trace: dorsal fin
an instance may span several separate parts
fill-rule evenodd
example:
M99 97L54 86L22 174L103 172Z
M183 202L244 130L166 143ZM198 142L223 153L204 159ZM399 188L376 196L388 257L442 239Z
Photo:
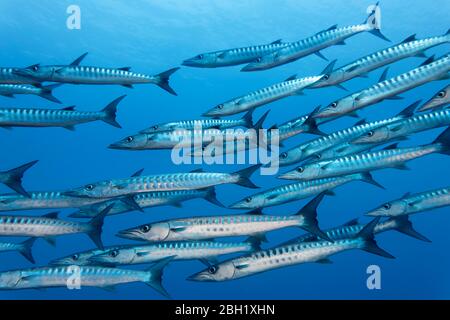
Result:
M76 106L72 105L74 106L70 106L62 108L61 110L68 111L74 111Z
M367 119L362 119L358 121L353 125L355 126L359 126L367 123L366 120Z
M403 40L401 43L405 43L417 40L416 38L416 34L414 34L410 36Z
M387 79L387 75L389 70L389 67L385 68L385 69L381 75L378 82L382 82L386 80Z
M336 59L332 61L322 70L321 75L329 74L332 73L332 72L337 61L337 59Z
M282 43L282 39L278 39L274 41L269 44L281 44Z
M34 64L27 67L25 68L28 69L34 69L35 67L39 67L40 65L40 63L36 64Z
M57 219L58 217L59 212L51 212L49 213L44 215L41 217L52 219Z
M291 76L284 80L284 81L288 81L295 80L297 77L297 75L295 74Z
M120 67L122 68L118 68L118 70L126 71L130 71L131 67Z
M397 149L398 147L398 142L396 143L392 143L394 144L389 145L382 149L383 150L388 150Z
M89 53L87 52L83 54L72 62L71 64L70 62L70 66L78 66L81 62L86 56Z
M139 170L135 172L135 173L130 176L132 177L136 177L141 176L141 175L144 170L144 168L143 168Z
M435 55L433 55L430 57L422 63L419 67L421 67L431 63L435 61Z
M404 194L401 198L402 199L403 199L407 198L411 196L411 192L408 192Z
M333 25L326 29L320 32L330 31L331 30L337 29L337 24L336 24L334 25Z
M422 100L418 100L407 107L400 112L397 116L409 117L413 115L415 111L420 104Z
M247 212L244 214L251 215L262 215L263 213L261 208L257 208L255 209Z
M202 168L197 168L199 169L195 169L191 171L189 172L191 173L200 173L204 172Z
M353 226L358 225L358 218L354 218L356 219L353 219L343 224L342 226Z

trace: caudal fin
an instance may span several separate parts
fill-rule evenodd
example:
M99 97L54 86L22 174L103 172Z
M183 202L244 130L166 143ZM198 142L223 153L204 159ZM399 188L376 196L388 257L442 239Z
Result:
M63 84L52 84L54 85L43 86L40 91L39 96L43 98L56 103L61 104L62 102L54 96L53 95L52 90L62 85Z
M372 5L372 10L369 14L365 22L371 29L368 31L372 34L386 41L391 42L393 42L392 41L382 34L380 30L380 20L379 22L378 18L380 15L379 1L373 7Z
M22 185L22 179L25 172L31 167L39 161L36 160L23 165L17 168L15 168L5 172L0 172L0 181L16 192L27 197L30 197L28 193L25 190Z
M242 170L238 171L232 174L238 177L238 182L237 180L236 184L249 188L255 188L253 189L260 188L254 184L250 179L250 176L257 170L261 167L261 164L257 164Z
M384 190L386 189L384 186L377 182L369 172L364 172L366 173L361 173L359 174L360 178L360 180L378 187Z
M104 222L104 220L106 216L114 205L115 204L111 204L103 210L89 222L90 227L89 232L87 232L88 235L91 239L96 245L99 249L103 250L104 248L101 238L102 231Z
M394 230L395 230L409 236L422 241L427 242L432 242L428 238L416 231L413 227L412 223L409 219L408 215L402 215L404 216L393 217L388 220L393 221L394 221L395 225Z
M148 285L157 291L161 294L168 298L170 298L169 294L163 286L162 284L164 268L175 258L175 256L171 256L161 260L150 267L148 270L149 279L146 282L147 286Z
M450 155L450 127L449 127L443 132L434 140L433 144L439 144L440 146L440 148L439 153L443 154Z
M323 239L327 241L333 242L333 240L324 232L320 229L318 225L317 214L317 208L322 200L326 193L322 192L305 205L305 206L296 213L297 216L301 216L303 218L303 222L300 227L308 232L317 236L318 237Z
M209 187L211 188L208 188L205 196L204 199L209 202L217 206L225 208L225 206L217 199L217 195L214 187Z
M305 127L305 132L312 134L323 136L327 135L325 134L327 133L322 132L318 127L316 119L314 117L315 114L318 113L321 107L320 105L314 109L307 118L302 125L303 126Z
M374 230L380 219L380 217L376 217L361 230L354 238L359 238L363 239L364 243L363 247L361 247L362 250L381 256L387 258L394 259L392 258L396 258L378 246L374 238Z
M36 263L32 254L32 247L34 243L36 240L36 238L31 238L21 243L21 248L20 246L19 252L29 261L34 264Z
M104 116L102 119L104 122L118 128L122 128L121 126L116 120L117 107L120 102L126 97L126 95L122 95L114 100L105 107L101 112L102 112Z
M245 113L245 115L240 119L244 122L243 126L245 126L247 128L253 128L254 126L253 121L253 117L252 119L254 109L252 109Z
M177 95L177 93L170 87L169 82L170 76L179 69L181 68L177 67L176 67L161 73L155 76L155 77L157 80L156 84L160 87L168 92L173 95Z

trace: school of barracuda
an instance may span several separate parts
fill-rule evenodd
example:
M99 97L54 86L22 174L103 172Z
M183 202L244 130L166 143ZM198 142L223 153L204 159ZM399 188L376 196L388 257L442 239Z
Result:
M224 138L224 145L238 138L248 138L242 129L262 129L267 112L254 123L253 114L255 109L290 96L302 95L304 91L334 86L347 91L343 83L356 77L366 77L369 72L410 57L421 57L427 59L419 67L389 79L386 68L378 83L311 111L271 128L278 130L279 143L302 132L319 136L288 150L282 150L273 164L297 167L281 174L279 178L297 181L259 192L229 205L229 209L249 209L245 214L190 216L173 219L158 219L118 232L117 237L140 242L136 244L104 246L101 238L104 221L111 216L163 205L180 207L181 203L193 199L203 199L219 207L226 207L216 197L216 187L223 184L234 184L247 188L259 188L249 179L262 165L256 165L232 172L205 172L200 169L191 172L143 174L143 169L130 176L91 182L67 190L29 191L22 184L27 170L36 165L35 160L14 168L0 168L0 182L15 192L0 196L0 212L7 212L37 209L76 209L68 218L89 218L87 222L62 219L54 212L42 216L0 215L0 237L26 237L21 240L0 242L0 252L17 251L34 265L32 246L39 237L54 245L56 236L84 233L96 244L93 249L54 259L41 267L0 272L0 288L5 290L56 287L65 287L73 265L80 266L81 285L108 289L123 283L143 282L165 296L170 297L162 284L164 268L173 261L198 260L207 268L187 277L191 281L220 281L233 280L287 266L310 262L331 263L330 256L344 251L359 249L387 258L394 257L376 244L375 235L393 230L425 242L431 241L413 228L409 215L450 205L450 187L404 195L367 212L374 219L364 225L355 219L341 226L321 231L316 210L325 196L334 194L333 189L351 182L362 181L384 189L371 175L371 171L389 168L407 169L406 162L434 153L450 156L450 129L446 129L431 143L410 147L397 147L399 143L412 134L450 125L450 93L448 84L423 103L418 100L393 117L367 122L361 119L354 126L326 134L318 127L345 115L356 116L356 111L388 99L400 99L400 94L432 81L450 79L450 54L437 58L425 55L427 50L450 42L450 29L445 34L419 39L414 35L407 37L402 42L367 55L335 69L336 60L331 61L320 74L301 77L294 75L281 82L221 102L203 113L204 118L171 121L166 123L152 124L136 133L112 144L108 148L124 150L170 149L201 136L200 152L216 137ZM52 94L59 86L73 84L131 86L141 84L153 84L176 96L168 80L179 67L151 75L133 71L129 68L114 68L82 65L86 53L69 64L0 68L0 95L7 97L18 95L35 95L56 103L63 103ZM182 61L183 66L201 68L216 68L246 64L240 71L261 71L287 64L312 54L328 61L322 52L333 45L345 45L344 40L366 31L385 41L390 41L379 29L374 13L379 7L378 2L364 23L343 27L333 26L304 39L293 42L274 41L270 43L203 53ZM73 131L77 125L98 120L121 129L116 114L124 94L97 111L79 111L73 106L62 108L0 108L0 127L7 129L15 127L61 127ZM286 228L302 229L305 233L280 245L267 245L266 233ZM262 209L313 197L310 201L295 214L280 212L275 215L264 214ZM125 268L137 264L152 264L148 269L138 270ZM244 151L255 147L247 143L230 152ZM215 238L244 237L238 241L214 241ZM244 112L242 118L230 119L223 117ZM389 143L383 150L375 148ZM235 257L221 258L232 253Z

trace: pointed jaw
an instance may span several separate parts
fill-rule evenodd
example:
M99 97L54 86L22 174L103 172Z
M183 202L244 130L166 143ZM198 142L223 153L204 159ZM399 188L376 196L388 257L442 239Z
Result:
M132 230L122 230L124 231L119 231L116 235L117 237L125 239L142 241L144 240L138 235L136 231Z
M297 180L299 179L296 174L296 173L292 171L288 171L290 172L287 172L278 176L279 179L292 180Z

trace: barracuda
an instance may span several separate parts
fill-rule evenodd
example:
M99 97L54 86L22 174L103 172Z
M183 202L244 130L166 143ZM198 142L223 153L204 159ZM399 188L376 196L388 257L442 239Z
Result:
M59 191L44 191L40 192L30 192L28 196L13 194L0 195L0 212L39 209L52 209L75 208L92 204L103 201L105 200L101 199L73 197L65 196Z
M28 84L40 86L40 82L30 78L21 76L17 74L17 71L21 69L19 68L7 67L1 67L0 70L0 84Z
M26 197L30 197L29 196L28 192L23 188L22 183L22 179L25 172L39 161L36 160L25 164L19 167L5 171L0 172L0 183L4 184L16 192Z
M102 250L98 248L81 252L74 253L70 255L52 260L48 265L57 266L63 265L70 266L76 265L80 266L84 265L85 266L91 265L112 266L111 264L97 262L95 263L89 259L94 256L102 254L111 250L125 248L133 246L131 245L119 245L117 246L110 246L106 247Z
M449 31L444 35L417 40L415 34L409 37L399 44L376 52L359 59L342 67L336 69L330 73L325 75L322 79L312 86L312 88L319 88L327 86L338 85L343 82L347 81L356 77L364 77L371 71L403 59L416 56L422 57L426 57L424 53L427 50L433 47L450 42L450 28Z
M153 133L140 133L136 135L127 137L110 145L109 148L123 150L138 150L161 149L183 148L184 147L188 148L196 145L201 146L215 141L219 139L222 141L232 141L251 140L257 138L260 128L261 130L269 111L267 111L250 130L234 129L203 129L205 128L189 130L186 129Z
M407 107L396 116L386 119L366 123L364 120L358 122L352 127L337 131L328 135L323 136L307 142L281 153L279 157L279 166L286 166L297 163L325 150L335 147L343 143L348 142L357 137L371 130L410 116L413 114L417 105L414 104ZM313 118L318 111L317 107L309 116Z
M155 133L171 131L182 130L189 130L200 129L204 130L209 129L218 129L222 130L230 128L242 126L243 127L250 128L254 127L252 118L253 110L249 110L243 117L239 119L212 119L190 120L178 121L158 124L150 127L139 132L142 133L149 133L147 134Z
M35 238L31 238L21 243L1 242L0 243L0 252L18 251L18 252L30 262L34 264L35 262L34 258L32 254L32 247L36 239Z
M132 246L127 248L117 249L112 249L106 252L91 257L90 260L95 263L107 263L113 265L123 265L152 263L174 255L174 261L179 260L193 260L197 259L206 263L215 262L217 257L223 255L244 252L250 252L255 251L260 248L257 242L226 242L204 241L185 241L180 242L168 242L155 244Z
M215 191L213 187L201 190L188 190L172 191L152 192L134 195L134 200L141 209L158 206L169 205L177 207L181 207L183 202L189 200L200 198L204 199L209 202L220 207L224 206L217 200ZM120 200L111 200L82 207L81 206L80 210L68 216L74 218L86 218L95 216L106 207L111 204L114 204L114 206L107 215L114 215L129 212L135 210L135 208L129 206L127 203ZM86 198L77 198L81 200Z
M438 108L450 104L450 85L447 85L446 87L441 90L437 93L418 110L420 111L426 111L426 110Z
M443 57L436 60L432 57L419 67L407 72L386 80L386 72L384 72L379 82L372 86L347 96L330 104L315 114L313 118L319 118L336 117L351 114L355 114L357 110L364 108L382 101L386 99L402 99L397 95L432 81L449 79L450 63L450 55L448 54Z
M313 76L300 78L296 78L296 76L292 76L284 81L265 88L253 91L245 95L229 100L214 107L203 114L203 116L210 117L219 117L231 115L254 109L289 96L298 95L302 95L305 88L307 88L318 81L321 77L321 75L317 76Z
M376 218L364 227L356 236L332 242L326 241L318 241L294 244L282 246L256 252L249 255L228 260L212 266L189 277L188 280L195 281L212 281L216 282L220 281L233 280L288 266L314 262L319 263L332 263L329 259L330 256L338 253L354 249L360 249L387 258L395 258L379 247L374 239L373 231L380 218Z
M376 128L370 131L358 138L352 141L353 144L366 144L381 143L389 141L419 132L450 125L450 109L445 109L427 113L416 114L408 118L400 120L382 127ZM421 102L417 102L418 105Z
M358 180L373 184L380 187L380 185L374 181L370 174L364 173L366 174L356 174L334 178L328 178L308 181L285 185L273 188L260 193L255 194L233 204L229 208L238 209L255 209L273 206L299 200L325 192L329 194L335 194L330 190L347 183Z
M52 241L52 237L62 235L82 233L86 233L101 250L103 246L101 239L101 235L104 218L107 214L111 207L108 207L91 220L89 223L85 223L66 221L58 219L58 213L54 212L41 217L21 216L0 216L0 236L13 236L36 237L41 237L46 238Z
M259 57L267 55L288 45L290 43L284 43L279 40L277 40L269 44L260 45L237 48L205 53L200 54L192 58L183 61L182 65L186 66L204 68L211 68L231 66L252 62Z
M171 258L169 258L152 265L147 271L133 270L128 270L113 268L109 268L94 266L79 266L79 270L75 270L73 266L43 267L31 269L18 270L8 271L0 273L0 290L34 289L60 287L69 288L74 276L79 276L81 287L95 287L111 289L116 285L128 283L139 282L145 283L168 298L168 294L162 285L163 268L170 262Z
M125 95L116 99L109 104L102 110L97 112L83 111L77 111L74 106L67 107L62 109L56 109L6 108L0 108L0 127L8 128L11 127L62 127L71 131L75 130L75 125L96 121L100 120L117 128L122 128L116 120L117 107L119 103L125 96Z
M377 234L389 231L394 230L419 240L427 242L431 242L429 239L422 235L414 229L412 223L407 216L393 217L384 221L378 222L374 228L373 234ZM334 241L355 237L364 227L364 225L358 223L358 219L354 219L339 227L329 229L324 231L328 236L328 237ZM314 235L310 234L306 234L290 240L280 245L282 246L290 244L317 241L321 240Z
M450 205L450 188L445 187L445 188L438 189L415 194L407 193L399 199L388 202L369 212L365 215L372 216L390 216L394 217L413 214L425 211L439 208Z
M81 84L121 85L127 87L131 87L135 84L144 84L149 83L157 85L171 94L176 95L175 91L169 86L169 77L180 68L171 69L156 75L147 75L130 71L130 67L118 68L110 68L90 66L80 66L79 64L87 54L87 52L68 65L50 65L44 66L36 64L26 68L19 68L12 71L15 74L22 77L26 77L35 81L44 82L46 81L64 83Z
M324 194L320 194L294 215L288 216L284 215L276 216L262 215L260 210L250 212L244 215L211 216L205 217L196 217L164 221L146 224L136 227L120 231L117 236L128 239L144 241L173 241L196 240L212 239L220 237L244 236L255 236L264 239L264 234L270 231L291 227L297 227L308 231L326 239L323 233L318 226L316 209Z
M354 144L351 142L348 142L341 144L331 148L327 149L322 152L316 153L309 158L309 159L304 162L306 164L314 163L320 161L328 160L349 155L362 153L362 152L370 150L383 144L384 143L376 144Z
M311 54L315 54L324 59L326 59L319 51L333 45L343 45L345 44L344 40L357 34L364 32L369 32L387 41L391 41L382 35L378 27L378 23L375 12L378 8L378 2L375 9L371 12L366 21L362 24L338 28L337 29L337 24L323 31L319 32L312 36L296 42L294 42L285 47L272 53L259 58L255 61L245 66L241 71L255 71L271 69L272 68L295 61Z
M256 165L233 173L208 173L197 170L195 172L166 174L146 176L134 176L130 178L108 180L90 184L70 191L64 192L65 195L72 196L98 198L108 198L121 197L137 209L141 210L132 196L136 194L157 191L165 191L203 189L209 187L222 184L236 184L250 188L258 188L249 179L250 175L259 169L260 165Z
M17 94L23 94L36 95L53 102L58 103L62 102L52 95L52 89L57 88L60 84L37 87L31 85L23 84L0 84L0 95L7 97L13 98Z
M280 176L281 179L305 180L325 178L333 177L355 173L365 172L387 168L407 169L405 162L415 159L434 153L438 153L450 155L450 128L448 128L431 144L415 147L397 148L397 144L392 145L380 151L376 151L337 158L304 165L299 167Z

